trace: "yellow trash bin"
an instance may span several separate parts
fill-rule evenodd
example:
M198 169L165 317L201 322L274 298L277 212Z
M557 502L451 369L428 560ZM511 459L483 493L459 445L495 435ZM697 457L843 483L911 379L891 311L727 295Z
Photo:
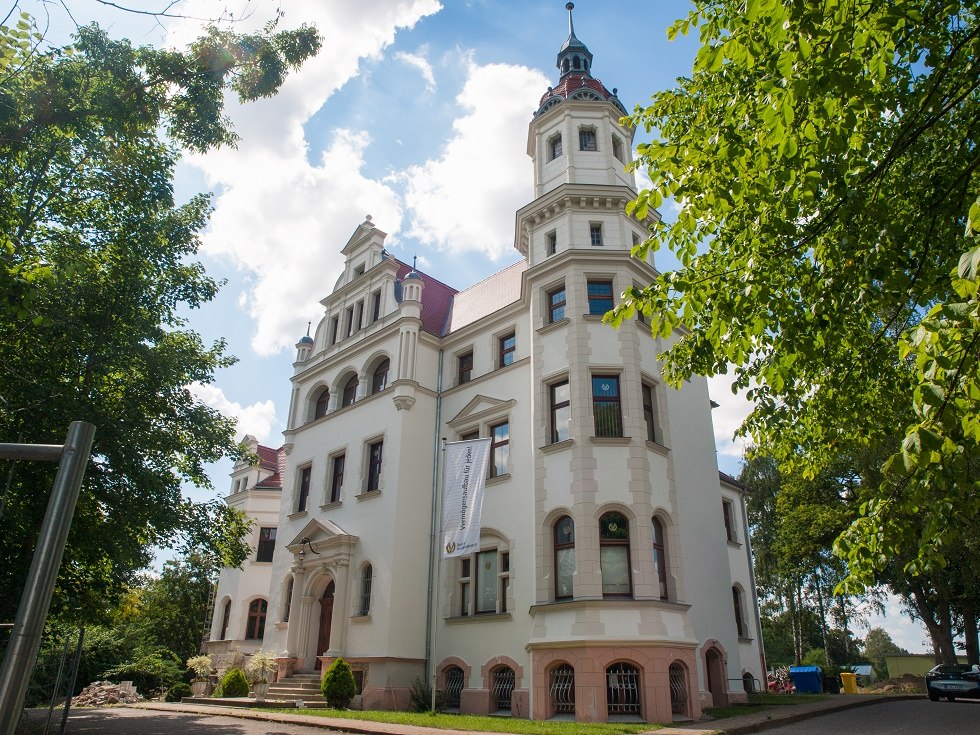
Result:
M857 694L857 677L855 673L842 672L840 675L842 681L844 693L847 694Z

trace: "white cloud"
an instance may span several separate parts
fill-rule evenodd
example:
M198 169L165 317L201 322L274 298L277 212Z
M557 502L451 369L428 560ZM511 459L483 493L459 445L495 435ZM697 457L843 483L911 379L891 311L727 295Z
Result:
M371 214L390 233L402 226L399 199L391 187L363 176L363 152L369 141L366 132L334 130L329 146L316 164L309 161L304 126L337 89L357 74L362 59L377 58L394 40L397 29L411 27L421 18L442 8L436 0L363 0L358 3L325 3L314 0L293 0L281 25L285 29L306 21L315 24L324 38L322 52L289 77L276 97L242 106L230 101L227 111L241 140L236 149L224 149L187 157L184 162L203 171L208 185L217 191L210 228L203 237L203 253L228 258L235 266L254 275L240 301L256 324L251 346L258 354L271 354L291 346L305 330L306 322L320 318L319 299L331 290L342 265L340 250L364 215ZM171 28L170 42L179 45L194 37L200 26L184 22ZM205 16L214 4L207 0L192 0L181 7L188 16ZM242 31L266 22L257 12L235 29Z
M403 176L406 183L405 204L410 211L411 223L408 234L425 244L442 247L454 252L481 251L494 260L510 252L513 245L513 213L531 198L532 169L530 158L525 154L528 120L549 80L538 71L522 66L495 64L481 66L469 61L467 65L467 80L456 101L465 114L453 122L453 133L440 158L409 168Z
M734 434L752 409L752 405L746 397L744 390L734 395L730 389L735 378L730 375L717 375L708 379L709 396L720 405L712 411L716 447L721 456L740 458L749 444L745 439L735 439Z
M188 387L192 394L205 405L215 409L225 416L237 419L237 435L251 434L257 438L259 442L264 442L270 437L272 428L277 422L275 407L273 400L263 401L244 406L227 398L222 389L212 384L193 383Z
M420 73L426 83L426 88L428 92L433 92L436 88L436 83L433 68L423 54L412 54L405 52L399 52L394 55L394 58L407 64L417 69ZM420 49L424 54L426 49Z

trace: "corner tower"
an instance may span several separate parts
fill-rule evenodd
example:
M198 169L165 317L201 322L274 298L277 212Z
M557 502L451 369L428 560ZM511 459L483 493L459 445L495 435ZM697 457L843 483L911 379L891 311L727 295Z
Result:
M603 83L592 75L593 55L575 33L572 16L573 2L566 5L568 13L568 36L557 53L558 83L545 91L529 126L527 153L533 160L535 200L518 212L516 247L533 266L551 256L569 249L614 248L627 250L646 236L645 227L624 215L625 204L636 195L635 177L625 169L631 160L634 129L619 122L627 113L614 88L611 93Z

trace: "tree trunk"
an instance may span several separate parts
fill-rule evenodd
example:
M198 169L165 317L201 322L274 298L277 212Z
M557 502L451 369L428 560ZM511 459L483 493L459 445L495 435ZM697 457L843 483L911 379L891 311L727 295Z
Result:
M942 602L938 602L935 609L930 605L926 595L920 586L912 584L910 587L916 610L926 627L933 645L935 660L937 664L941 663L950 664L956 663L956 657L949 614L949 605Z
M980 647L978 647L978 625L976 608L971 604L965 604L963 607L964 635L967 659L969 664L980 664Z
M830 660L829 649L827 639L827 635L826 616L821 585L821 578L818 572L816 578L816 587L818 606L818 610L820 618L822 642L825 653L825 664L829 667L831 662Z

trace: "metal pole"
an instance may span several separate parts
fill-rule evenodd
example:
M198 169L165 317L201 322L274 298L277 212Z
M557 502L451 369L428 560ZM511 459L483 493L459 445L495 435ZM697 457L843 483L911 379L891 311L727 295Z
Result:
M440 612L439 605L441 581L441 564L442 552L440 547L436 552L435 591L433 607L433 611L435 618L432 631L431 644L432 648L429 656L431 663L431 693L430 710L432 714L436 713L437 684L438 678L437 662L434 657L435 653L437 632ZM437 495L437 509L442 505L438 501L442 496L444 483L442 479L442 474L445 470L445 456L446 438L442 437L440 472L436 475L440 478L439 491ZM441 547L442 531L442 517L438 514L438 531L437 538Z
M62 452L49 502L7 650L0 673L0 735L14 735L29 681L36 659L44 626L95 433L95 426L86 422L71 422Z
M80 625L78 641L75 655L70 677L61 725L59 732L60 735L65 735L70 709L71 703L79 669L84 639L84 625Z

